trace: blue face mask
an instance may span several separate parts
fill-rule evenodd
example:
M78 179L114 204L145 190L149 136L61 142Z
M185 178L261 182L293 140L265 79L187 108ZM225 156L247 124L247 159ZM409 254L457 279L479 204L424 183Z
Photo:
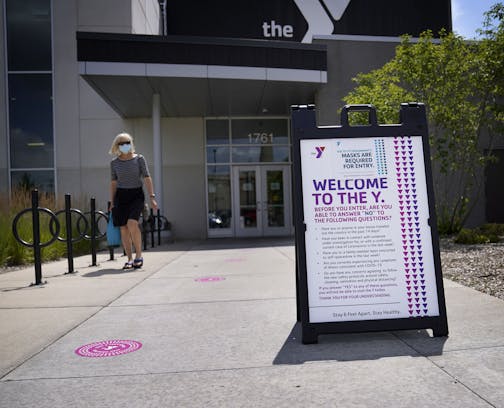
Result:
M127 143L129 144L125 144L119 145L119 150L122 152L120 153L126 154L130 152L131 148L131 144Z

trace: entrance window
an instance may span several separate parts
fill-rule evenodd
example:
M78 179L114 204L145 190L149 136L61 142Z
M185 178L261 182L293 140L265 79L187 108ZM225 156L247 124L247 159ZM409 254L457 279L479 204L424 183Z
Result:
M256 146L259 145L288 145L289 143L287 120L285 119L257 119L234 119L231 121L232 125L232 145L243 144Z
M255 171L241 171L239 177L239 188L240 190L239 195L240 217L243 228L253 228L257 227L257 213L256 209L257 207L256 198L257 194L256 187L256 175Z
M208 196L208 225L209 229L221 229L230 228L231 224L231 192L230 169L230 165L224 166L209 165L208 168L207 182Z
M283 171L268 170L266 173L266 202L269 204L267 209L268 213L267 219L269 227L283 227L285 223L284 211L285 207L284 196Z
M250 146L248 147L233 147L232 152L232 159L234 163L285 163L289 162L289 147L285 146Z
M207 148L207 164L211 164L228 163L230 162L230 148L227 146L211 146Z
M289 156L290 150L288 130L288 124L286 119L270 119L255 118L251 119L231 119L232 163L286 163L290 161Z
M256 170L235 173L232 168L245 165L257 165L261 166L290 164L290 142L287 118L234 118L230 119L206 119L207 204L209 236L233 235L233 227L239 219L245 229L256 229L260 221L256 213L268 214L267 222L262 223L268 227L279 227L285 225L284 202L284 170L267 172L269 176L257 178ZM267 192L260 192L264 202L258 207L258 180L268 184ZM233 192L238 188L239 192L233 207ZM238 187L234 183L234 177L239 177Z
M229 145L229 121L226 119L222 120L208 120L206 123L206 137L207 145Z

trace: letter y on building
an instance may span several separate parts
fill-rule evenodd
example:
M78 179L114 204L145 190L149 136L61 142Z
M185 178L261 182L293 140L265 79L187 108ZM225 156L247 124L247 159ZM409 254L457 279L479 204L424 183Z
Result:
M308 29L302 40L303 43L311 43L314 35L330 35L333 33L334 27L331 17L336 21L340 20L346 9L350 1L351 0L293 0L303 15L308 24ZM327 14L326 10L323 5L327 8L328 12Z

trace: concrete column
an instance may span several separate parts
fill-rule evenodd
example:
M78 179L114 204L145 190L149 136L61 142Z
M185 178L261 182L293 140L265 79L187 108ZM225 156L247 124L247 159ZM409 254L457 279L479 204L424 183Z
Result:
M160 96L159 94L153 94L152 113L153 139L153 154L154 164L153 162L154 170L153 179L155 192L156 196L156 200L162 214L164 210L162 205L163 199L162 161L161 131L161 119Z

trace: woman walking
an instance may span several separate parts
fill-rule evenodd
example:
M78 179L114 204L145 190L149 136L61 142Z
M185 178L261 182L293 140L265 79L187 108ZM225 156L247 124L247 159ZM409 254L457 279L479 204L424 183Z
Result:
M145 159L142 155L136 153L132 137L126 133L120 133L114 139L109 154L116 156L111 162L110 202L114 225L120 227L122 243L128 259L122 269L127 270L143 267L141 232L139 228L139 219L145 204L145 198L143 188L143 182L150 197L151 208L157 211L157 203L155 199L153 184ZM133 260L133 245L136 256Z

